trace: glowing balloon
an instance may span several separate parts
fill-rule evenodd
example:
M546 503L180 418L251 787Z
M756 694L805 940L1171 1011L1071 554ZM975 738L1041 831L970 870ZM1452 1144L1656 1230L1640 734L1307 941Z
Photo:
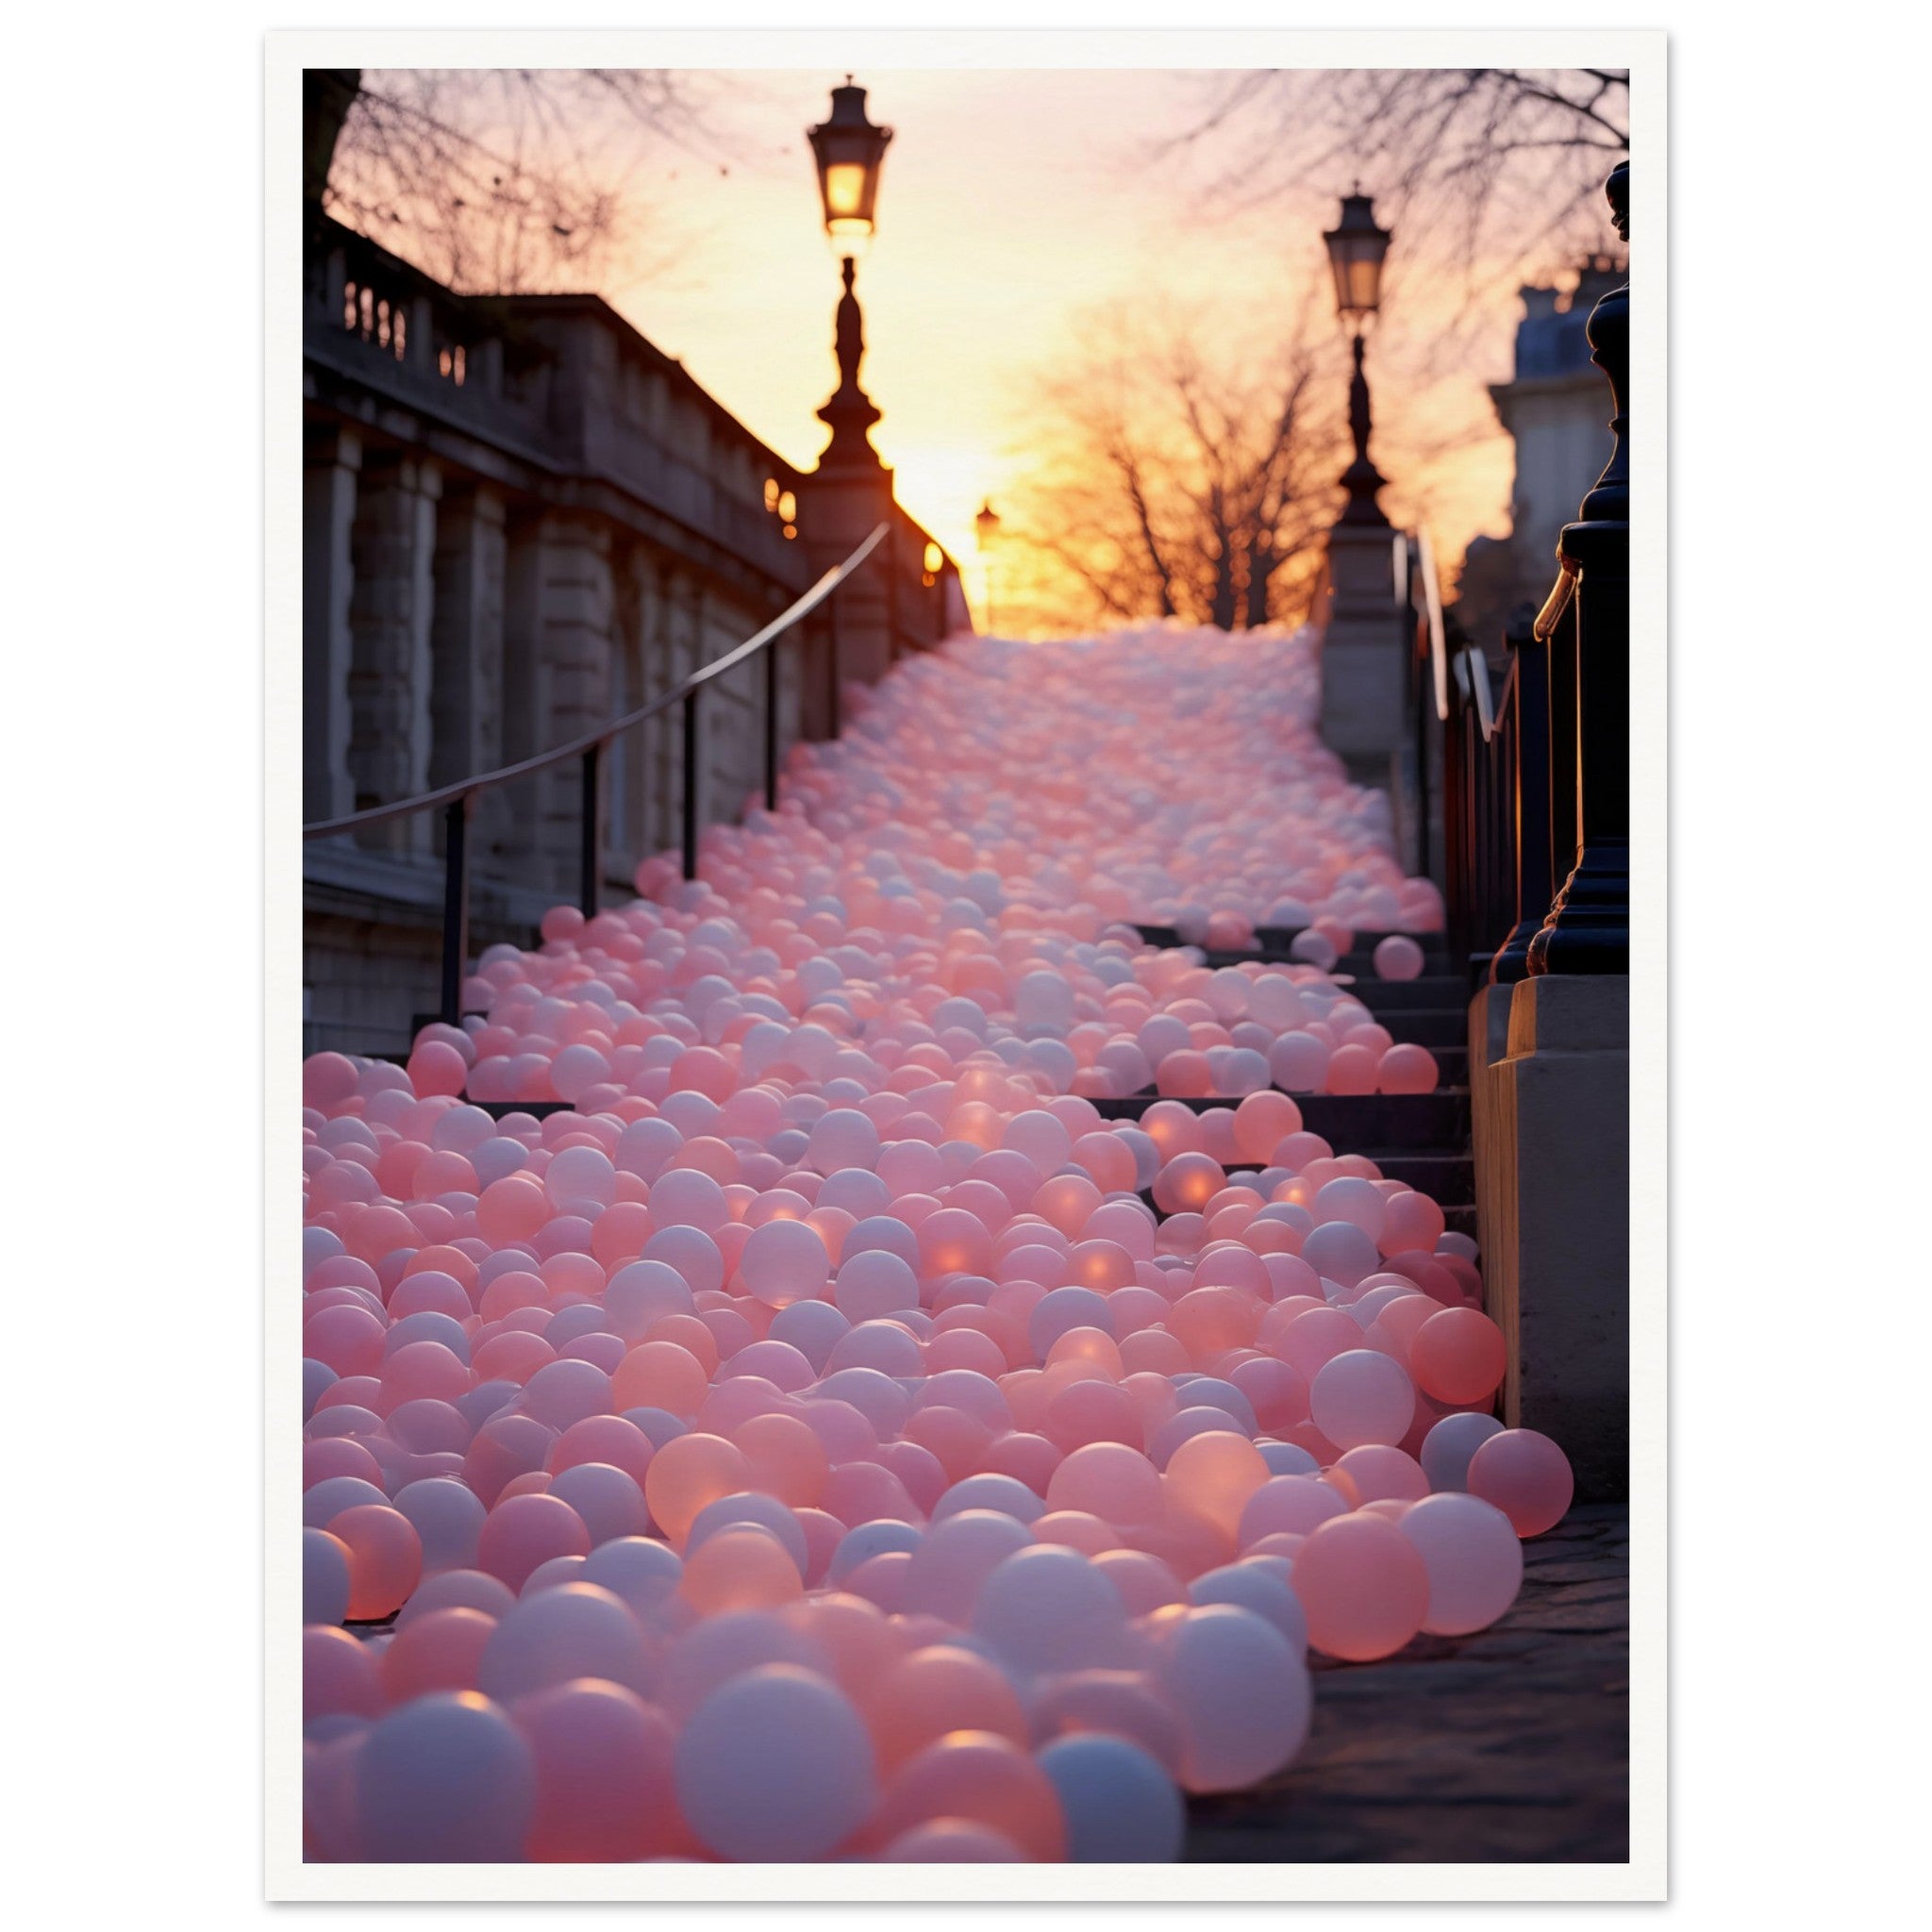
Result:
M1429 1606L1429 1572L1418 1548L1404 1536L1399 1526L1377 1516L1357 1512L1322 1522L1308 1534L1292 1557L1292 1589L1307 1617L1309 1644L1327 1655L1353 1661L1374 1660L1398 1651L1422 1629Z

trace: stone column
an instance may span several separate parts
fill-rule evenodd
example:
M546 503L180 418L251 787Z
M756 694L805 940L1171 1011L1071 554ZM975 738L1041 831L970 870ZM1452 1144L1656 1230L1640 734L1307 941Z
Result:
M647 659L654 596L654 573L642 544L624 543L613 567L611 710L614 715L639 708L654 692L648 682ZM646 797L650 725L634 727L612 744L605 759L606 834L605 861L607 875L628 877L648 854Z
M610 537L601 521L574 511L548 511L510 528L505 656L504 754L510 760L546 751L608 720L610 714L612 598ZM508 847L521 874L548 890L575 895L579 850L579 771L575 761L512 788Z
M507 549L505 503L499 491L488 484L446 492L439 512L434 557L434 594L431 626L432 659L430 786L441 786L483 772L502 763L502 709ZM471 836L488 841L499 833L508 802L499 790L476 799Z
M351 732L349 683L352 656L351 602L354 574L351 543L362 448L356 430L327 426L311 432L305 448L303 654L304 818L309 823L344 815L354 808L347 757Z
M1394 579L1393 532L1387 526L1339 525L1330 532L1328 551L1331 605L1321 653L1322 701L1320 731L1324 742L1340 757L1353 782L1387 788L1394 804L1403 798L1399 763L1410 738L1409 641L1405 618L1406 603Z
M352 647L349 690L352 727L347 761L358 808L391 802L427 788L431 736L431 623L436 510L441 481L433 464L415 458L366 456L352 537L354 588L350 608ZM381 850L427 851L433 831L427 814L375 828L363 841Z
M652 721L637 733L639 785L642 815L641 832L644 856L654 856L674 844L677 836L675 768L680 722L673 711ZM644 696L655 698L673 687L678 678L675 635L677 580L674 567L662 556L651 555L640 565L648 579L641 591L641 671Z
M802 480L800 525L813 569L819 572L841 562L878 525L892 515L892 472L882 467L836 469L824 467ZM838 592L841 682L872 685L887 675L893 658L892 604L889 575L892 539L889 536L861 568Z

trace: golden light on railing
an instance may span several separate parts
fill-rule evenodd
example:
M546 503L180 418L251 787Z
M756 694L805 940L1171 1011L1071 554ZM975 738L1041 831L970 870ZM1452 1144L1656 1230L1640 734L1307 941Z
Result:
M779 496L777 506L778 514L788 524L795 523L797 514L797 504L795 494L790 491L783 491Z
M778 512L780 498L780 486L775 478L766 478L763 487L763 494L764 506L768 512Z

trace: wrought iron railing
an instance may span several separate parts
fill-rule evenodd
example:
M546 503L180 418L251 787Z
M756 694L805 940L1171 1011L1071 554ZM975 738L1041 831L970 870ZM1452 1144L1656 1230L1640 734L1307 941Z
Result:
M1418 757L1427 811L1442 829L1437 851L1452 943L1479 981L1510 982L1546 974L1624 974L1629 963L1629 585L1627 330L1629 289L1625 285L1602 297L1588 321L1594 359L1609 381L1616 442L1609 462L1559 538L1557 580L1534 618L1524 606L1505 636L1510 661L1499 691L1492 691L1488 658L1457 634L1453 613L1432 620L1438 639L1426 675L1417 664ZM1606 187L1620 235L1627 240L1627 164L1621 164ZM1440 758L1428 758L1431 723L1440 743Z
M757 633L658 696L591 731L539 755L393 802L303 826L304 841L352 834L425 812L441 811L444 818L444 882L440 1016L450 1024L458 1024L468 949L469 885L468 831L475 800L496 788L574 760L580 764L580 835L579 906L588 918L599 908L601 778L605 749L624 735L675 708L682 708L681 855L684 877L696 877L699 835L702 828L699 703L706 688L742 664L759 658L763 667L763 792L767 809L776 807L780 758L779 662L777 645L801 634L805 622L823 608L826 618L825 715L835 737L841 723L841 665L838 592L892 536L891 524L882 521L857 548Z

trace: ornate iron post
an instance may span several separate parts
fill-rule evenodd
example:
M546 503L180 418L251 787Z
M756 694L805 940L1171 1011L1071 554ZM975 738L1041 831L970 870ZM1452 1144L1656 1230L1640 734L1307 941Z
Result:
M821 468L879 466L880 458L869 441L869 430L882 416L859 384L859 369L864 348L861 312L855 294L856 261L848 255L841 259L842 293L836 309L835 350L841 380L833 394L816 413L829 427L832 435L820 459Z
M1558 541L1561 568L1574 582L1576 808L1577 838L1574 864L1542 926L1528 944L1527 964L1531 974L1625 974L1628 970L1629 658L1628 460L1627 391L1629 288L1627 283L1600 299L1586 325L1593 360L1605 372L1612 391L1614 449L1608 464ZM1628 162L1614 169L1605 188L1619 236L1628 240Z

